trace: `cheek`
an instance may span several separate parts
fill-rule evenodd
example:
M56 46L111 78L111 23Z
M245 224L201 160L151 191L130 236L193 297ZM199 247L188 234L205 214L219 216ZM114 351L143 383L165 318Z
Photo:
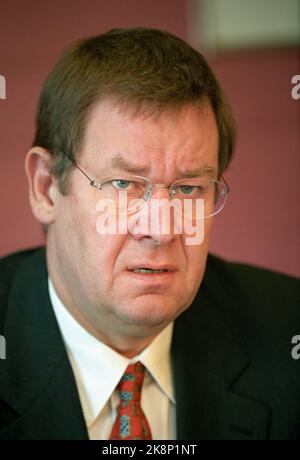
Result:
M202 268L206 262L207 254L207 248L206 248L203 243L202 245L192 246L188 246L186 250L187 265L189 276L197 275L200 271L201 273Z
M99 214L96 210L96 206L93 206L93 200L87 200L79 199L74 195L67 198L59 207L55 224L56 240L59 242L63 242L64 252L68 251L68 257L72 259L76 264L81 265L81 269L82 273L86 272L91 277L96 276L111 270L124 243L124 238L127 235L116 235L104 234L97 231L97 221Z
M122 227L118 219L112 216L110 217L107 211L102 213L101 212L97 203L95 209L87 213L89 224L86 237L88 239L89 249L92 253L92 257L98 267L100 267L110 276L117 272L121 264L120 260L122 256L123 250L130 235L126 232L120 233L117 230Z
M90 236L86 235L87 241L86 240L88 258L87 256L88 271L87 275L95 286L100 286L106 291L112 290L114 281L119 271L120 263L120 259L125 241L127 235L100 235L94 230Z
M191 281L197 279L203 275L207 257L212 226L212 219L205 221L204 232L204 238L202 244L192 245L184 245L187 264L188 277L189 276Z
M89 249L91 252L92 258L96 261L97 265L109 269L113 268L118 262L119 257L121 253L124 242L126 238L126 235L100 235L95 231L94 235L90 235L89 242Z

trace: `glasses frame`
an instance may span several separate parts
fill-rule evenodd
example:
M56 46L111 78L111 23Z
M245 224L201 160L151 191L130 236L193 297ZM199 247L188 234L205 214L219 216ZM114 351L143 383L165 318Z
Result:
M131 175L130 178L142 179L144 181L148 184L144 196L141 198L145 200L145 203L139 210L143 208L151 198L153 190L156 188L159 189L165 188L169 189L169 193L171 198L175 196L174 193L174 188L177 184L185 179L179 179L175 181L169 186L164 184L156 183L157 184L152 183L149 179L142 176L135 175ZM88 180L90 185L98 190L102 190L103 185L108 182L112 180L116 180L116 177L111 176L104 179L100 181L93 179L68 155L64 153L64 154L68 159ZM209 179L205 179L205 180L220 184L225 185L226 196L225 197L223 206L219 210L212 214L203 218L211 217L219 213L224 207L226 203L230 189L228 184L223 176L224 175L220 175L220 180ZM127 215L137 212L137 211L128 212ZM121 180L121 177L117 178ZM189 179L194 179L192 178L186 178Z

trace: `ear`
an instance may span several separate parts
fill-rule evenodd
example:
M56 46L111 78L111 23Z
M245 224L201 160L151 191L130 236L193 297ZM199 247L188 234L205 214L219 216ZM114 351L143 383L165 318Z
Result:
M39 222L47 225L53 222L55 217L54 206L55 196L58 192L56 183L50 172L51 163L52 159L51 155L47 150L40 147L34 147L26 154L25 165L25 169L29 185L29 197L32 210L34 215Z

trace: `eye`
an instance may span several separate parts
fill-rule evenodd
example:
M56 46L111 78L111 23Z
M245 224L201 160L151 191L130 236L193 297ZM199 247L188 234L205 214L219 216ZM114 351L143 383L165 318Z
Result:
M115 179L111 181L111 182L114 187L119 190L123 190L127 191L132 189L134 186L134 182L132 181L127 180L123 179Z
M196 193L199 188L198 186L186 185L182 185L178 187L179 191L184 195L191 195Z

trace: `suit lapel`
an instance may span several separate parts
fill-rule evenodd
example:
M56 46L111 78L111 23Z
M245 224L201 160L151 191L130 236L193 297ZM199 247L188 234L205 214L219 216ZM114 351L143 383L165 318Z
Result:
M75 381L52 308L48 293L46 261L44 250L39 250L27 259L21 266L13 282L10 292L7 318L4 329L7 347L7 359L0 364L0 397L19 417L0 433L0 438L9 439L87 439L87 433L80 404Z
M263 439L267 437L270 414L269 408L242 395L235 394L233 390L234 384L247 365L249 360L236 339L215 306L220 302L225 306L234 301L220 284L208 264L205 279L193 303L182 316L175 321L174 334L172 349L173 356L177 419L177 439L202 439L206 440L223 439Z

